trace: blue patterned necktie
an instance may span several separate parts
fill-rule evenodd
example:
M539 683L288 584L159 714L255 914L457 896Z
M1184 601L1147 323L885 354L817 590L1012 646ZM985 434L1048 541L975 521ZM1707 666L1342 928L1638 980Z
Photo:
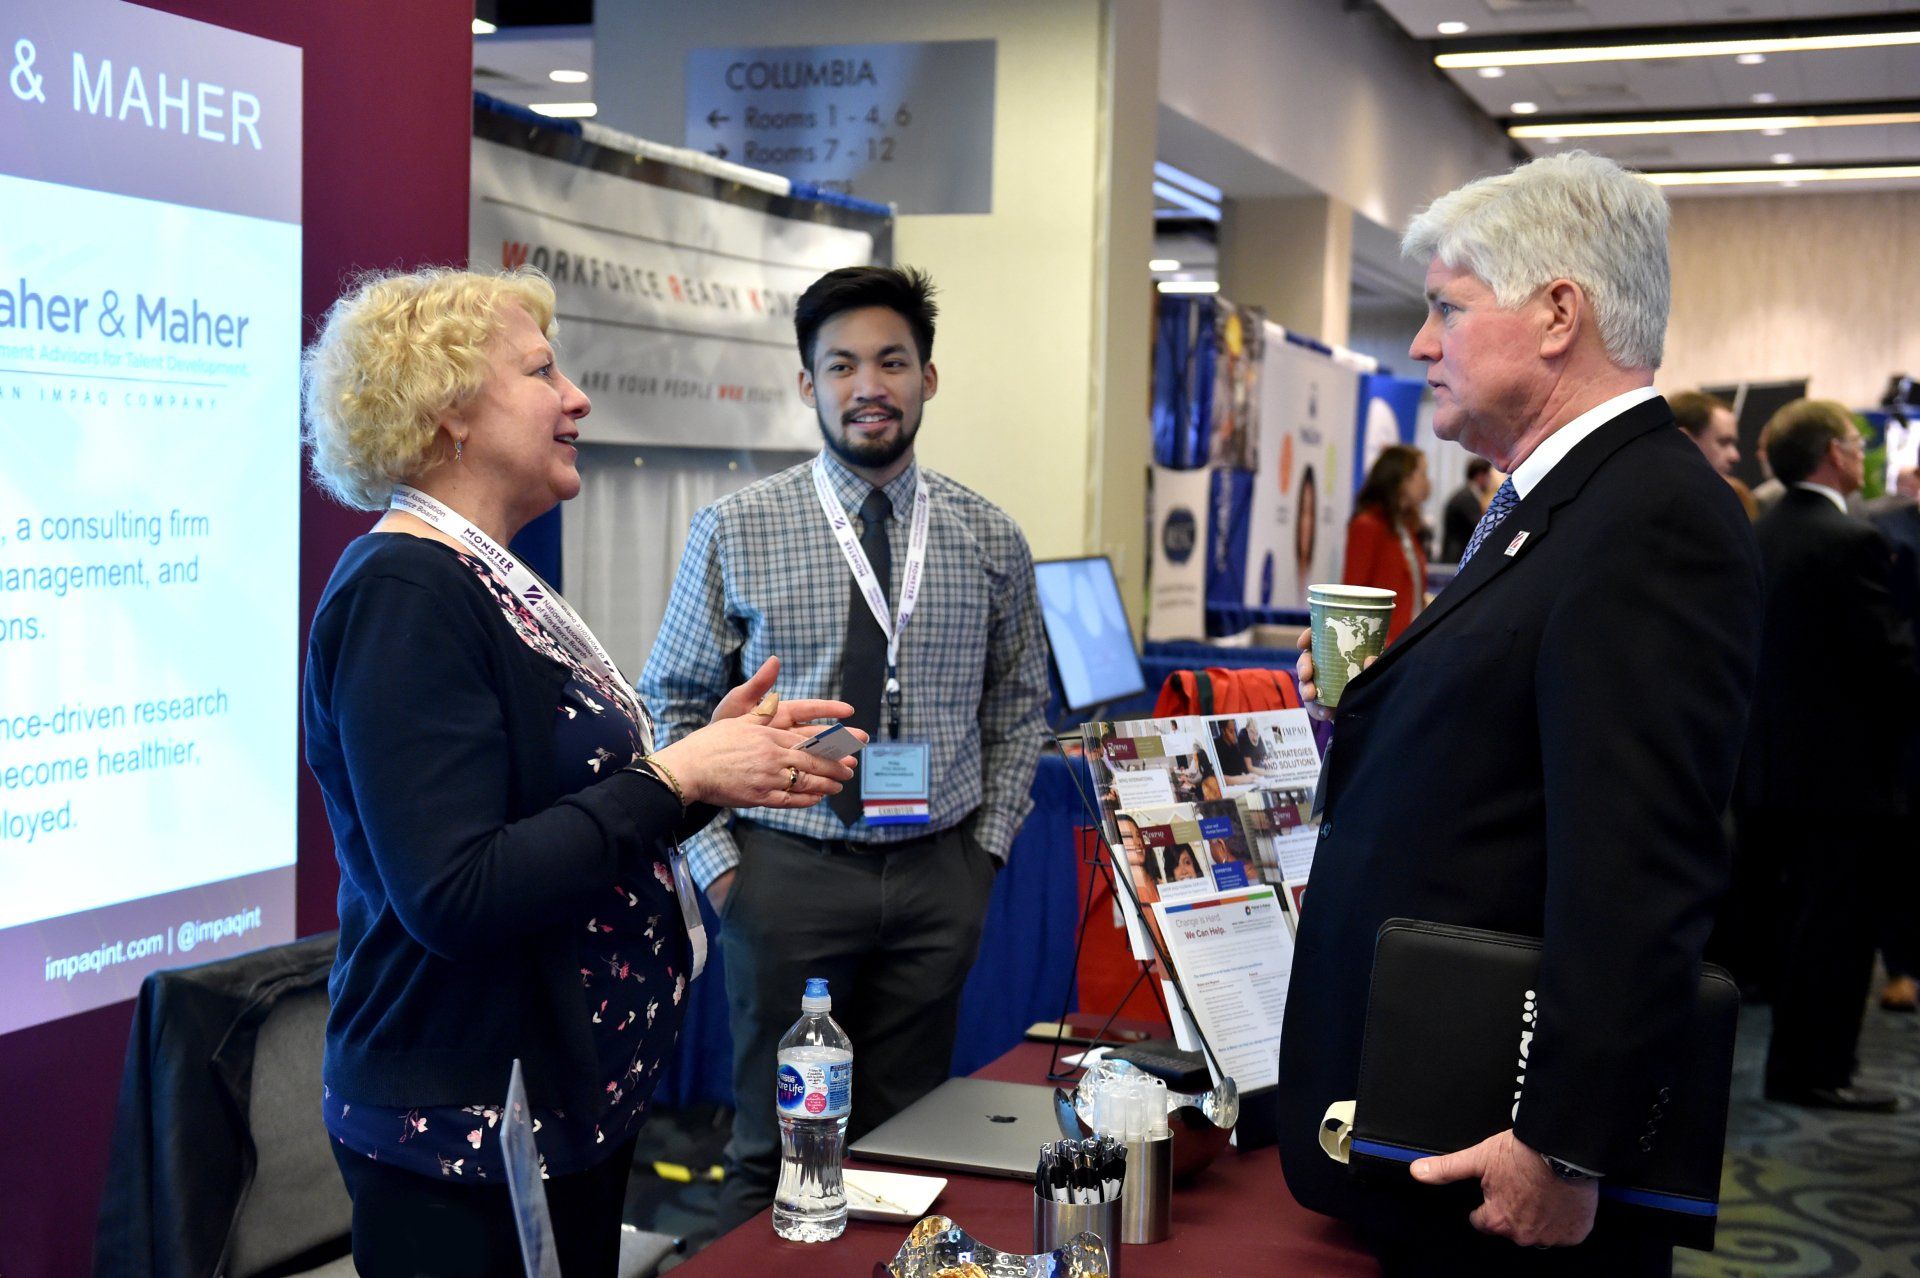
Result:
M1459 564L1459 570L1463 571L1483 542L1510 513L1520 501L1512 479L1508 477L1496 492L1475 528Z

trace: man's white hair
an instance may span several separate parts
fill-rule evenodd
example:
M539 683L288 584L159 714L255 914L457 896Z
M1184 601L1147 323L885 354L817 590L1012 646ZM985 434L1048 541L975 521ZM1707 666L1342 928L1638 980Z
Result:
M1502 308L1514 308L1555 279L1564 278L1580 285L1589 300L1609 359L1622 367L1655 369L1660 365L1670 301L1667 202L1659 188L1604 157L1577 150L1530 161L1506 173L1479 179L1438 198L1412 221L1402 241L1403 254L1416 260L1437 257L1449 268L1468 271L1488 285Z

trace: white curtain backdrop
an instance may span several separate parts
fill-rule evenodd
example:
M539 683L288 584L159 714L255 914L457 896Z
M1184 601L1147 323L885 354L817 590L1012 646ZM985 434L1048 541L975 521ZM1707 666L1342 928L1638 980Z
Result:
M562 564L564 593L629 678L637 680L657 634L694 513L705 504L805 459L810 454L582 444L579 453L583 492L562 509Z

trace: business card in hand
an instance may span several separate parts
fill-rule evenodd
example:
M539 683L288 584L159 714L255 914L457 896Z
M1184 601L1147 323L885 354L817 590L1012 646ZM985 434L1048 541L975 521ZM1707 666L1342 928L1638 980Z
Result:
M852 731L844 726L837 725L812 738L798 748L817 757L836 760L852 755L857 755L864 747L864 742Z

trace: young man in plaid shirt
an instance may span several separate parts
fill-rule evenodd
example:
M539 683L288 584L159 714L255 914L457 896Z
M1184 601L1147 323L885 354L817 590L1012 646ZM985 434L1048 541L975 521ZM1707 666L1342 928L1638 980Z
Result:
M796 304L800 396L818 415L825 448L815 459L747 487L696 513L665 617L640 684L664 743L705 724L723 692L776 656L784 697L838 697L857 707L850 723L872 737L853 783L815 808L758 807L714 824L686 846L693 872L721 915L735 1060L736 1115L718 1223L726 1231L770 1203L780 1156L774 1095L777 1041L795 1018L805 978L826 977L856 1053L849 1138L857 1139L947 1078L962 985L975 956L992 883L1031 804L1028 793L1045 734L1046 660L1030 551L1013 519L982 497L915 462L914 441L939 379L931 361L935 312L930 281L916 270L863 267L833 271L814 283Z

